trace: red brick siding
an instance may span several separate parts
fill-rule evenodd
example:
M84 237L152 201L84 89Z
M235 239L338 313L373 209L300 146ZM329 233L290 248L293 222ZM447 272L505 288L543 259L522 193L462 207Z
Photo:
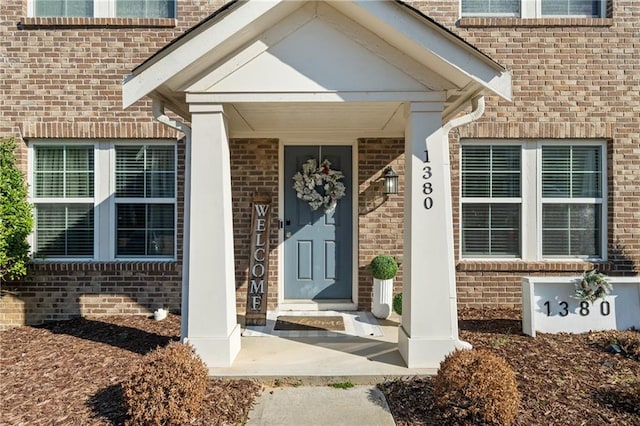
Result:
M77 316L96 317L119 314L148 315L160 307L166 307L175 312L181 309L182 268L183 246L184 210L184 144L181 140L177 145L177 207L176 228L178 229L176 245L176 262L107 262L47 263L39 262L30 264L27 277L19 283L3 283L0 295L0 330L24 324L37 324L46 321L70 319Z
M637 25L640 20L640 4L632 1L615 1L608 4L608 19L549 19L531 20L496 18L470 18L442 17L442 22L513 72L513 103L491 97L487 98L487 111L478 122L462 127L452 134L452 169L455 242L458 255L459 226L459 138L584 139L599 139L607 141L608 185L608 248L609 262L605 264L541 262L504 262L495 267L489 262L462 262L458 264L458 292L460 304L479 306L520 304L520 277L524 275L576 275L595 266L617 275L639 274L640 264L640 192L636 183L640 177L640 126L637 112L640 107L640 57L638 53Z
M267 139L247 140L243 139L230 141L233 209L234 241L234 253L236 269L236 305L239 315L246 312L248 276L251 242L251 216L252 200L255 195L272 195L272 200L270 217L271 221L270 251L268 270L268 290L267 295L268 309L274 309L277 305L278 273L277 263L278 255L278 178L279 144L278 139Z
M147 263L122 262L118 263L79 263L65 264L59 263L33 264L30 268L30 277L22 284L4 286L0 302L0 330L24 324L35 324L55 320L64 320L79 316L94 317L119 314L148 315L160 307L167 307L173 311L180 311L181 291L181 267L174 262L160 263Z
M358 144L358 242L359 246L358 259L358 305L359 309L370 310L372 301L372 276L369 270L369 264L374 257L379 254L385 254L402 257L403 251L404 183L404 139L359 139ZM383 171L388 166L392 166L399 176L399 194L389 196L386 200L383 194L382 179ZM400 267L398 275L394 281L394 294L402 291L402 267Z
M637 30L640 20L640 2L629 0L608 1L607 19L536 19L459 18L459 0L416 1L412 4L486 53L513 72L513 103L489 95L485 115L476 123L458 129L451 137L452 180L456 254L459 258L458 235L459 185L459 138L566 138L605 139L608 144L608 264L598 266L614 274L637 274L640 267L640 166L640 59ZM153 122L149 101L140 101L124 112L121 107L121 81L127 73L177 36L225 3L221 0L179 0L178 20L61 20L26 19L26 0L4 0L0 9L0 74L0 137L15 136L19 142L35 138L179 138L176 132ZM179 231L178 262L167 264L135 264L134 280L129 278L130 264L106 263L80 266L34 265L32 278L19 288L20 297L4 295L0 304L0 325L17 319L21 314L9 314L19 306L27 306L23 315L27 321L60 318L74 314L101 315L107 304L122 305L121 312L148 312L161 299L134 282L155 283L154 268L167 268L167 281L159 292L172 309L178 308L173 291L180 288L181 235ZM392 164L402 177L402 141L364 139L359 142L359 288L360 308L369 308L371 299L370 275L365 265L381 250L402 254L402 192L373 211L369 203L377 190L374 182L386 164ZM257 188L275 194L271 242L274 250L277 239L277 143L271 140L232 141L234 200L238 308L242 312L245 301L250 199ZM519 277L525 275L577 274L593 265L580 263L463 262L457 264L459 302L464 305L511 305L520 303ZM104 284L104 301L74 308L96 281ZM270 258L270 308L276 304L277 272L275 249ZM19 162L26 171L26 144L20 143ZM182 229L183 191L179 192L178 230ZM113 297L129 297L133 302L114 302ZM396 281L398 289L402 281L401 273ZM260 164L260 168L250 166L253 160ZM111 296L107 291L125 296Z

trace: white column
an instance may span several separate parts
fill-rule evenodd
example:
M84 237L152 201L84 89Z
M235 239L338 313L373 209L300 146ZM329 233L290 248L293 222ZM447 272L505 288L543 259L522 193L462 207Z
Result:
M468 344L458 339L451 189L449 153L447 136L442 128L443 102L427 102L408 104L405 134L405 219L404 223L403 306L402 324L399 333L399 351L409 367L437 368L446 355L457 348L470 348Z
M183 297L189 298L182 305L188 309L182 314L187 326L183 328L183 339L192 344L205 363L210 367L221 367L230 366L240 350L240 327L237 322L236 311L232 209L229 144L222 105L191 105L192 119L191 149L187 151L188 172L184 184L189 186L185 222L183 287L188 290L183 292Z

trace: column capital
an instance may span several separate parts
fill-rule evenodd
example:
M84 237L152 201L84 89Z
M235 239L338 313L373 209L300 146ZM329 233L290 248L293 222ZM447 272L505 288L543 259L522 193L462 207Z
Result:
M223 105L219 104L199 103L189 103L189 112L194 113L203 113L220 114L224 114L224 110Z
M407 116L414 113L433 112L442 112L444 109L444 100L440 101L422 102L409 102L405 104L405 115Z

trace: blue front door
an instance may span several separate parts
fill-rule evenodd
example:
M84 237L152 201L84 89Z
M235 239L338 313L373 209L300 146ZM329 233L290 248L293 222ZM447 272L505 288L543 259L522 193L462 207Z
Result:
M285 146L284 195L284 299L325 300L352 300L352 146L324 146ZM307 201L298 198L295 190L293 177L309 159L315 159L318 164L327 159L331 164L331 169L341 171L345 177L340 181L345 185L346 193L337 203L335 209L327 212L321 207L313 211Z

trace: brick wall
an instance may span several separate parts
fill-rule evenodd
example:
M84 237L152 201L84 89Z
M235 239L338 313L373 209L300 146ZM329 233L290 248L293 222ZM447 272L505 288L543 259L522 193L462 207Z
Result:
M255 195L268 195L272 197L271 212L270 252L268 266L268 286L267 297L268 309L273 309L277 306L278 272L277 264L278 254L278 180L279 144L277 139L270 139L246 140L232 140L230 144L234 237L234 250L236 278L236 305L239 314L244 314L246 309L251 241L251 216L252 200Z
M123 262L119 263L64 263L32 264L29 271L30 277L23 283L13 286L3 286L0 304L0 330L24 324L36 324L48 321L69 319L78 316L97 317L116 314L149 315L157 308L166 307L174 311L180 310L181 292L181 267L173 262L161 263Z
M573 262L457 262L457 280L459 303L467 306L520 305L520 277L524 275L578 275L594 266L613 275L637 275L640 269L640 196L637 183L640 179L640 63L637 26L640 21L640 3L632 0L608 1L608 17L604 19L555 19L526 20L511 18L459 18L458 13L448 13L457 7L457 0L435 2L434 10L443 12L432 16L513 72L513 103L488 96L486 112L479 121L460 128L451 135L451 149L455 240L457 257L459 258L459 169L459 138L532 139L598 139L607 141L608 183L608 262L604 264ZM427 2L420 5L427 14L432 9Z
M122 110L121 83L126 74L173 39L218 8L225 1L209 0L178 1L178 19L160 20L149 19L27 18L27 0L3 0L0 10L0 98L2 102L0 118L0 137L14 137L21 142L29 138L46 137L137 138L175 137L176 133L153 121L149 101L140 101L125 111ZM26 145L20 143L20 163L26 165Z
M182 138L181 134L155 122L151 114L150 101L142 100L125 111L121 107L121 83L127 73L169 42L218 8L225 1L211 0L178 1L178 19L28 18L26 0L3 0L0 15L0 138L15 137L19 146L18 161L26 171L26 141L37 138L117 139ZM161 306L180 310L182 235L179 231L177 245L177 261L163 263L112 263L32 264L29 278L18 286L3 283L0 304L0 329L25 323L33 324L48 320L58 320L80 315L97 316L116 314L137 314L146 315ZM184 179L184 144L178 142L178 206L177 229L183 229Z
M476 123L458 129L451 137L454 221L456 252L458 259L459 138L592 138L608 140L608 263L604 265L570 262L457 262L458 294L461 305L518 305L520 275L575 275L596 265L612 274L637 274L640 267L640 109L640 59L637 28L640 21L640 2L629 0L609 1L607 19L549 19L459 18L459 0L436 0L411 3L513 71L513 103L489 96L485 115ZM223 0L179 0L178 20L98 19L27 19L26 0L4 0L0 9L0 137L16 137L20 145L19 162L26 169L26 141L35 138L177 138L181 136L152 120L149 101L140 101L124 112L121 107L121 82L127 73L162 47L223 4ZM80 314L99 315L114 312L146 313L162 300L173 309L180 307L174 293L180 289L181 235L177 262L156 264L57 264L33 266L31 279L19 289L2 287L18 293L2 293L0 323L56 319ZM359 142L360 171L359 228L360 308L369 308L371 299L371 280L366 265L380 250L399 255L402 251L402 192L376 207L380 196L379 177L385 165L392 164L402 177L402 145L399 141L364 139ZM237 283L239 312L245 310L250 198L258 190L277 194L277 143L272 140L245 140L232 142ZM277 270L275 250L271 253L269 308L276 304ZM275 194L271 242L275 249L277 230L277 200ZM138 283L156 283L158 269L164 276L152 291ZM179 212L183 204L182 190L178 194ZM402 281L401 273L396 282L399 287ZM181 214L177 228L182 229Z
M372 276L368 267L374 256L381 254L386 254L402 258L403 251L404 183L404 139L359 139L358 144L358 189L359 193L358 206L358 242L359 246L358 259L358 271L359 275L358 290L358 301L359 309L371 310L372 296ZM386 198L383 194L383 170L389 165L399 174L399 193ZM400 267L398 275L394 281L394 294L402 291L402 267Z

